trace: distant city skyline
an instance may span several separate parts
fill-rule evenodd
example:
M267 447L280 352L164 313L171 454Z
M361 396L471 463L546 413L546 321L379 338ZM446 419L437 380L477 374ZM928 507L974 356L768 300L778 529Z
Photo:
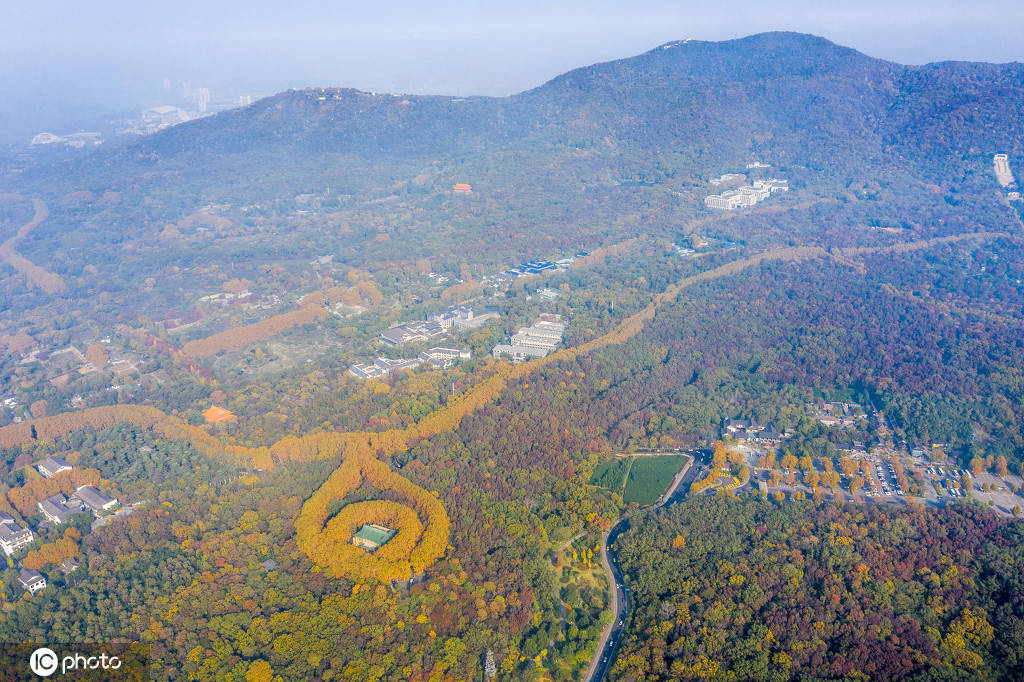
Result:
M572 68L633 55L675 39L724 40L775 29L812 33L879 58L914 64L940 60L1017 61L1024 59L1024 10L1021 3L987 0L968 4L945 1L892 3L868 0L853 5L829 6L805 0L773 3L729 1L709 5L690 2L579 2L459 3L442 0L427 5L406 0L386 0L372 4L312 1L283 13L280 3L261 0L215 3L183 0L171 6L149 6L117 0L86 4L62 0L48 3L5 3L0 10L0 143L24 136L26 126L69 125L77 120L168 103L167 83L207 89L209 101L311 86L353 87L366 90L420 94L506 95L534 87Z

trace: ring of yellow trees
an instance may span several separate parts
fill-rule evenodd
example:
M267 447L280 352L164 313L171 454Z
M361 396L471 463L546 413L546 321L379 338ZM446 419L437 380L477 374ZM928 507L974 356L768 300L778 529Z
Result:
M421 539L424 531L423 525L412 508L392 501L376 500L351 504L345 507L325 524L321 542L310 551L311 558L320 565L329 566L342 563L346 568L346 573L354 573L362 577L380 576L388 578L393 574L398 574L393 579L400 579L406 572L411 573L409 558L413 549ZM354 533L366 523L377 523L398 531L396 535L373 553L367 553L350 543Z
M368 448L354 448L346 454L345 461L305 503L295 523L298 546L316 563L334 577L373 578L386 581L408 580L412 574L421 572L444 554L448 545L450 522L443 505L434 495L392 471L388 465L370 455ZM330 503L343 497L365 482L381 490L391 490L408 504L382 500L360 502L345 506L332 518L328 519ZM372 554L350 544L353 533L365 523L379 523L399 531L390 541Z

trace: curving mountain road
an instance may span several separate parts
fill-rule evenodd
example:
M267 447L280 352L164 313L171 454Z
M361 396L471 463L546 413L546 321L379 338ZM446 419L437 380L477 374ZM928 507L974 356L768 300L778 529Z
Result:
M666 506L670 506L684 499L691 483L704 468L697 460L697 453L691 453L692 460L685 465L675 477L665 493L656 503L620 517L602 537L601 548L601 560L609 579L613 605L613 619L605 628L596 648L585 678L586 682L598 682L604 678L615 659L615 655L620 644L630 606L630 589L624 584L622 571L611 547L620 534L629 529L631 519L641 514Z

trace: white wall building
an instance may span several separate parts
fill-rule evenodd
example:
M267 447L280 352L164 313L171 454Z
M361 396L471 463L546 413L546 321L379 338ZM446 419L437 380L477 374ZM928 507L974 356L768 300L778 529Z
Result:
M993 159L995 172L997 179L1001 186L1005 187L1014 182L1014 177L1008 162L1008 155L1004 153L994 155Z
M446 368L450 367L460 360L471 358L471 352L467 349L461 349L438 347L433 347L419 354L418 359L425 364L429 364L441 368Z

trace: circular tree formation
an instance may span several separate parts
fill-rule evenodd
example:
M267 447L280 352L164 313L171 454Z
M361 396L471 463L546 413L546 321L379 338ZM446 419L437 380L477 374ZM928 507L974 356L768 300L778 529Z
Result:
M442 504L434 495L394 472L384 463L371 456L367 448L349 448L344 462L305 503L295 523L298 546L316 563L334 577L373 578L385 581L408 580L412 574L421 572L445 553L449 538L450 522ZM395 492L405 503L382 500L371 500L348 505L328 519L331 502L342 498L365 482L380 489ZM363 524L378 523L396 530L397 534L375 552L370 553L351 544L352 536Z
M400 503L384 500L373 500L347 505L325 524L323 536L327 541L316 547L314 561L322 565L336 562L349 568L348 572L364 578L377 577L388 579L401 579L411 572L410 555L422 536L425 529L413 509ZM395 535L376 551L370 553L350 543L354 535L364 524L379 524L396 531Z

